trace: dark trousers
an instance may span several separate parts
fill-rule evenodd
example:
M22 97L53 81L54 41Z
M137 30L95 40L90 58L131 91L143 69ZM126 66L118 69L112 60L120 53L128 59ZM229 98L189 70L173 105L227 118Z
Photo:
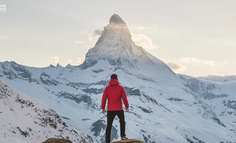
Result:
M127 136L125 134L125 124L124 115L124 111L122 110L118 110L120 111L108 111L107 117L107 121L106 136L106 143L110 143L110 137L112 125L114 119L116 115L118 116L120 124L120 133L121 137Z

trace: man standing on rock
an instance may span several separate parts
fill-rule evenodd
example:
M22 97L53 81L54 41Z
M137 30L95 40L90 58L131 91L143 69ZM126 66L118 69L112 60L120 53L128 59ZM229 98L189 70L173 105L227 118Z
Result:
M103 115L104 113L105 115L105 108L107 98L108 100L108 106L107 111L108 109L107 119L106 138L106 143L110 143L110 137L112 124L115 117L117 115L119 119L120 125L120 129L121 139L124 140L128 138L126 138L125 129L125 125L124 112L122 106L122 98L126 108L126 112L129 112L129 104L128 102L126 93L124 89L121 85L119 85L118 79L116 74L112 74L111 76L111 80L109 81L109 85L105 88L102 99L101 107Z

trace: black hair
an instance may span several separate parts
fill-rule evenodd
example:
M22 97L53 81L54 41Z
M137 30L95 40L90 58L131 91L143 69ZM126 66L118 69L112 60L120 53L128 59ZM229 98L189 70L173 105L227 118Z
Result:
M112 74L111 77L111 79L117 79L118 81L118 78L116 74Z

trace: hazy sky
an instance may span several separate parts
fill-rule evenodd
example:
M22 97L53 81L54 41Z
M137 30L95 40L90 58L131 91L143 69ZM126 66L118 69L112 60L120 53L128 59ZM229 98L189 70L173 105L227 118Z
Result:
M28 0L0 0L0 62L7 61L14 61L20 64L37 67L45 67L59 62L61 65L65 66L69 63L73 65L77 65L81 64L88 50L94 46L101 31L108 23L111 16L116 13L125 21L133 36L133 40L144 48L149 52L169 65L175 72L192 76L221 75L229 75L236 74L236 0L40 0L36 1Z

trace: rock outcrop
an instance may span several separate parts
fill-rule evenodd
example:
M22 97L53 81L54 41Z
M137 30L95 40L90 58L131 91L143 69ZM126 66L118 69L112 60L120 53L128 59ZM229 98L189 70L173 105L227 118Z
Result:
M51 138L49 139L48 139L44 142L42 143L71 143L73 142L67 139L61 139Z
M112 142L113 143L145 143L141 141L140 140L132 139L126 139L128 140L123 140Z

